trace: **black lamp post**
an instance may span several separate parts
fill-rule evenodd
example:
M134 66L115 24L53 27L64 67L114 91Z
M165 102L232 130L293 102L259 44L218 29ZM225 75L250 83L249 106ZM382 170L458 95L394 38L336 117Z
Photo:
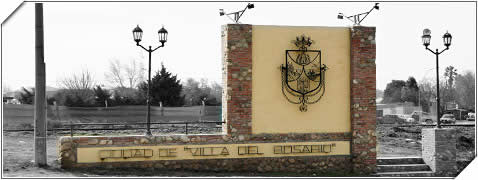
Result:
M437 94L437 110L436 108L437 114L437 127L440 128L441 128L440 116L440 102L439 83L439 62L438 58L440 54L449 49L449 47L451 44L452 36L447 31L443 36L444 45L447 47L441 51L440 52L437 48L435 52L427 47L430 45L431 35L430 36L431 32L429 29L424 29L422 38L423 44L426 48L426 50L428 50L434 54L436 55L436 74L437 78L436 82Z
M150 45L148 49L147 49L138 43L141 41L143 32L139 26L139 24L133 31L133 36L137 46L139 46L143 49L147 51L149 54L149 59L148 80L147 101L147 130L146 134L147 136L151 136L152 134L150 128L150 119L151 93L151 53L160 48L160 47L164 47L164 44L167 40L168 31L162 27L158 32L159 37L159 41L161 45L153 49Z

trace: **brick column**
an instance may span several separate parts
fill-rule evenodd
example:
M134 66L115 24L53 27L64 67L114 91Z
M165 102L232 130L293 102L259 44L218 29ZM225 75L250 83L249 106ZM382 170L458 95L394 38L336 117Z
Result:
M351 152L353 164L353 171L360 174L370 174L376 172L376 106L375 102L376 96L376 68L375 61L376 55L375 32L375 27L366 27L359 26L351 28L351 86L351 120L352 136Z
M229 24L223 26L223 71L224 81L223 87L225 87L225 98L223 112L223 117L226 121L227 134L232 136L233 138L244 139L244 135L248 135L252 133L251 115L252 85L252 26L247 24Z
M457 175L456 152L456 130L451 128L440 128L442 129L434 128L423 128L422 131L422 157L425 163L430 166L430 167L436 176L446 176L453 177Z

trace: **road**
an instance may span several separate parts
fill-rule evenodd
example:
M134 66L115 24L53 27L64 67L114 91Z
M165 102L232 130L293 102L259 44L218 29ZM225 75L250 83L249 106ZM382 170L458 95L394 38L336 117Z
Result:
M455 124L465 124L470 125L475 124L475 121L460 120L457 120Z

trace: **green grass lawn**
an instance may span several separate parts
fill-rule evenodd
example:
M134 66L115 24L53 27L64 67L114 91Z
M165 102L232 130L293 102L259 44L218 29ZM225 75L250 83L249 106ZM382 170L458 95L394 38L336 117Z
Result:
M57 112L53 106L49 106L47 112L47 120L51 123L58 123L65 124L70 122L77 123L122 123L145 122L147 110L147 106L119 106L106 108L90 107L86 108L80 107L69 108L69 107L60 106L58 112ZM151 122L196 122L200 119L203 121L221 121L221 106L206 106L204 115L200 117L200 106L184 107L164 107L164 116L161 116L161 112L159 107L151 106ZM3 109L3 127L6 129L32 128L34 119L34 105L24 105L4 104Z

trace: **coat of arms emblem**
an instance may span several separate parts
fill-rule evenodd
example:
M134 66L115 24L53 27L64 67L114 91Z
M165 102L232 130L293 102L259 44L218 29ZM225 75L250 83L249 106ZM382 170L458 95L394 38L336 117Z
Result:
M293 104L300 104L299 109L302 112L307 112L307 104L313 104L319 101L324 94L325 90L325 71L328 69L326 65L321 62L321 50L313 50L307 49L314 43L312 39L303 35L292 41L298 49L296 50L286 50L285 55L285 64L281 64L282 84L282 91L286 99Z

